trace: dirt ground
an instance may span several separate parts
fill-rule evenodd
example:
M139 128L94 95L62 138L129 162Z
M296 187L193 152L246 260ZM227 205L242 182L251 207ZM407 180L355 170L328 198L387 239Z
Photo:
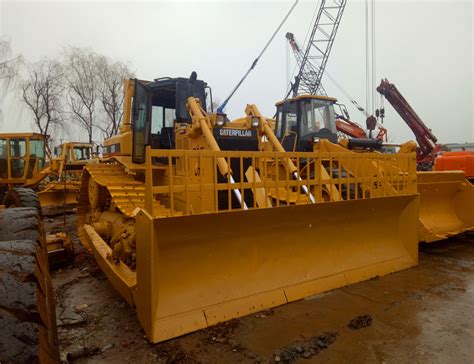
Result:
M76 258L74 264L53 272L53 280L58 302L57 312L62 359L77 363L257 363L367 362L382 363L419 362L442 363L474 363L474 234L468 234L449 240L421 247L419 266L387 276L332 291L213 327L156 345L148 343L140 326L133 308L127 305L113 289L90 255L81 249L76 239ZM67 217L67 230L74 234L74 214ZM62 223L62 218L47 219L48 228Z

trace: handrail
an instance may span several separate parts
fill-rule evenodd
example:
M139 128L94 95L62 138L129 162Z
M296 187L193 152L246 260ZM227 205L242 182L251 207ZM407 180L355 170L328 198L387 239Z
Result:
M321 151L312 152L240 151L180 150L154 150L147 146L145 168L145 210L153 216L157 205L160 205L160 211L167 209L169 216L209 213L245 209L268 208L291 204L312 204L307 193L303 192L302 185L310 190L317 203L334 202L348 200L409 195L417 194L417 183L415 155L398 154L325 152ZM229 174L224 179L219 172L217 160L224 160L233 170L233 174ZM291 178L285 165L289 157L294 163L299 179ZM250 166L255 177L248 181L245 176ZM261 203L257 204L257 193L274 202L268 203L266 199L260 199ZM166 168L154 168L157 162Z

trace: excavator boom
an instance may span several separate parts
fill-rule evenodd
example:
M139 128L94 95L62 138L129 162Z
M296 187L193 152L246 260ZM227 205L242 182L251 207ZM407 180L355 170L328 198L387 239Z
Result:
M386 98L415 135L419 148L419 152L417 152L417 160L419 165L426 164L432 165L434 161L436 151L440 149L437 145L437 139L431 131L416 113L396 87L395 85L390 83L385 78L377 88L377 91Z

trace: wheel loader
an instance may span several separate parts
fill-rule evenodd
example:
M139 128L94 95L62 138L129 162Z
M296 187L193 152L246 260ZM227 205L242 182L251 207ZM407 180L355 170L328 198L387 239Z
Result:
M317 96L303 95L276 103L275 134L286 151L309 151L318 150L330 153L338 153L365 152L369 150L380 150L383 146L382 140L372 139L345 139L338 141L336 125L331 107L336 103L336 99L324 96ZM420 208L418 236L420 242L433 242L474 229L474 187L461 169L457 171L417 172L417 184L420 197ZM399 154L415 153L417 149L416 141L408 141L400 146ZM246 109L247 115L251 117L262 117L254 105ZM349 162L341 161L347 171L354 173L355 166L351 166Z
M46 137L40 134L32 133L12 133L10 134L0 134L0 203L4 202L6 206L21 206L23 196L17 191L19 187L30 187L37 190L41 207L45 208L71 206L77 205L77 198L82 170L84 165L93 158L93 145L89 143L68 142L62 144L55 148L56 156L51 158L47 158L45 149Z
M76 197L79 187L79 182L75 181L68 175L61 182L56 177L65 175L62 171L78 163L67 161L63 156L47 162L45 145L46 139L43 135L34 133L13 133L9 134L0 134L0 204L7 208L22 207L31 207L37 209L42 216L44 208L54 207L62 212L68 203L77 202ZM57 232L47 236L48 255L51 265L56 265L71 260L74 256L73 244L64 232ZM38 194L35 190L39 190Z
M230 122L225 114L206 113L210 87L193 73L190 78L161 78L151 81L125 80L124 115L119 134L104 141L104 157L84 168L77 212L78 235L83 245L92 251L98 263L112 284L127 302L135 306L138 318L150 342L159 342L212 325L339 287L409 268L417 264L419 196L417 190L415 154L358 153L346 150L334 152L318 148L308 151L285 151L273 120L249 113L258 110L250 105L246 116ZM311 142L331 143L322 138ZM309 128L322 127L314 122Z

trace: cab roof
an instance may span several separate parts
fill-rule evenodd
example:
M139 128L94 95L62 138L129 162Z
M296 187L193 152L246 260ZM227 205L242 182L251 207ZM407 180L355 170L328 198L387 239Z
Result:
M63 143L58 145L58 147L70 146L75 147L93 147L93 143L81 142L65 142Z
M25 138L29 137L30 138L46 140L47 139L44 135L37 133L0 133L0 138Z
M332 97L320 95L313 95L306 94L302 95L299 95L295 97L280 101L275 104L277 106L284 104L282 103L306 99L314 99L334 102L337 102L337 99Z

